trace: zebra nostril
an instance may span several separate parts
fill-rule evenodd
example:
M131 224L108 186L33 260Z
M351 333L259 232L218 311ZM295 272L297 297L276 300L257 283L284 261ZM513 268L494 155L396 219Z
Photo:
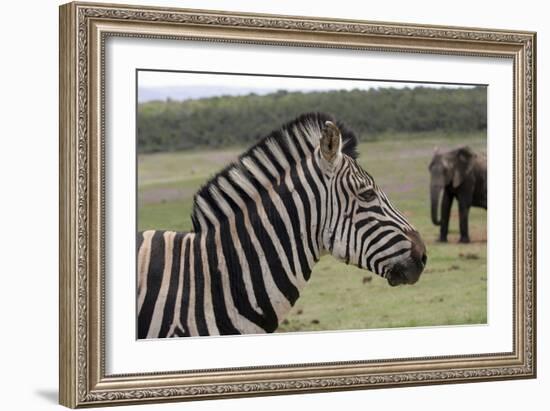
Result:
M421 259L423 266L425 266L427 261L427 256L424 252Z

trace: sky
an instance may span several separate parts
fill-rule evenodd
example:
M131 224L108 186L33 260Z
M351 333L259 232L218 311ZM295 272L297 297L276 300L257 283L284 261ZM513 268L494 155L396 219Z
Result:
M138 71L138 102L144 102L154 100L165 100L169 98L175 100L195 99L225 95L244 95L254 93L261 95L272 93L278 90L310 92L311 91L348 90L356 89L365 90L373 88L398 88L423 86L440 88L445 87L454 88L470 86L451 84L435 84L362 80L283 77L224 74L209 74L159 71Z

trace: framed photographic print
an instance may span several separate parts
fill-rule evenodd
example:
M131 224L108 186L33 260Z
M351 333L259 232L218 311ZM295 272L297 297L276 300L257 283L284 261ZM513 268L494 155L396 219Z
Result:
M535 99L536 35L531 32L448 27L71 2L60 7L60 403L69 407L434 384L536 377Z

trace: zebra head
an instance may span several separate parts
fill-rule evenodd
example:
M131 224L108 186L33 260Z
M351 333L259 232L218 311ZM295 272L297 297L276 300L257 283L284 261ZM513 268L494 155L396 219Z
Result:
M346 262L371 271L385 278L391 286L402 284L413 284L418 281L427 260L425 246L419 234L400 212L392 205L385 194L376 184L374 180L357 162L353 157L344 153L343 146L346 142L339 128L331 121L326 121L321 131L320 143L316 153L327 187L327 210L325 224L322 233L322 241L324 248L337 258Z

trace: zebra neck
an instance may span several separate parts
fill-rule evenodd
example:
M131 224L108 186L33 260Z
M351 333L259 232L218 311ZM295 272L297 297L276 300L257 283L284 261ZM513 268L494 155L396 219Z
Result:
M224 195L217 195L216 212L213 205L197 199L200 206L195 215L200 227L194 238L200 251L204 274L208 276L213 290L217 290L213 297L228 313L235 313L233 323L241 324L235 328L242 332L255 332L253 324L268 332L275 330L291 309L310 276L311 271L321 252L321 234L325 216L326 189L321 182L320 169L310 159L285 172L276 183L263 179L261 188L252 188L241 181L243 192L238 192L222 178L220 187L224 189ZM247 188L245 196L243 187Z
M312 266L318 258L313 255L307 256L304 242L289 238L293 234L292 227L274 224L266 217L255 213L253 218L245 208L222 226L216 224L193 236L192 243L195 277L211 295L211 302L204 298L205 319L214 318L220 334L273 332L284 319L294 304L310 276ZM305 236L297 231L296 236L300 239Z

